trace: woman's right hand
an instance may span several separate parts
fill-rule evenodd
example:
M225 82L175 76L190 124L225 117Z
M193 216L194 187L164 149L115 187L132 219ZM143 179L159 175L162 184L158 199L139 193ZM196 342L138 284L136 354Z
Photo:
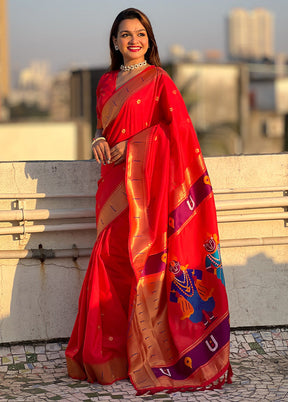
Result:
M93 144L92 148L95 158L98 163L109 164L111 159L110 147L107 141L103 139L101 139L99 140Z

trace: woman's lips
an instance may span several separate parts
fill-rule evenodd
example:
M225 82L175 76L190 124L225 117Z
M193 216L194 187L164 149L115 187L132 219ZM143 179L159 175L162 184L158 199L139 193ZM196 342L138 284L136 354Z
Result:
M133 52L137 52L142 49L140 48L142 47L138 47L132 46L134 47L130 46L132 47L128 47L128 50Z

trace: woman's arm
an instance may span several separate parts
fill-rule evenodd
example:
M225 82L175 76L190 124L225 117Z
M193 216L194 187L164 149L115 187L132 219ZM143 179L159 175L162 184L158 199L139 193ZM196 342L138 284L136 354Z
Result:
M92 148L94 155L95 158L98 163L109 164L111 159L111 155L110 148L108 143L103 136L103 139L102 137L103 129L97 129L92 144Z
M92 143L92 148L95 158L98 163L108 164L113 163L118 164L124 161L126 156L127 141L123 141L117 144L112 148L110 149L108 142L102 137L103 129L97 129Z

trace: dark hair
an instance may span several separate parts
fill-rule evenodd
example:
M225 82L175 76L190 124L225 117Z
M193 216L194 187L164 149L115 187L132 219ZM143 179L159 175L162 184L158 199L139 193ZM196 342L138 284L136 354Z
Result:
M161 66L160 58L158 53L158 49L151 24L148 18L144 13L137 9L133 8L128 8L119 13L114 22L111 29L109 42L110 48L110 57L111 59L110 70L118 70L123 62L123 57L120 51L116 51L114 46L113 37L117 37L119 26L122 21L126 19L138 19L143 26L146 30L148 37L149 43L149 47L146 53L145 58L149 64L157 66Z

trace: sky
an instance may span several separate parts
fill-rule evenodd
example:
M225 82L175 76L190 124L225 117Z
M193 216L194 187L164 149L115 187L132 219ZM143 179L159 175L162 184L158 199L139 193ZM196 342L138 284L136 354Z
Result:
M210 49L219 49L225 54L226 45L225 34L225 20L232 8L239 7L250 9L258 7L266 8L274 14L275 20L275 52L283 52L288 54L288 26L287 22L288 10L288 0L282 0L46 0L7 0L10 48L10 57L11 69L13 73L29 65L32 60L46 60L50 62L53 72L82 66L89 67L106 67L109 62L109 54L108 43L110 28L117 14L122 10L129 7L138 8L147 14L152 24L162 61L168 60L169 54L169 49L172 44L180 44L187 50L195 50L204 51Z

